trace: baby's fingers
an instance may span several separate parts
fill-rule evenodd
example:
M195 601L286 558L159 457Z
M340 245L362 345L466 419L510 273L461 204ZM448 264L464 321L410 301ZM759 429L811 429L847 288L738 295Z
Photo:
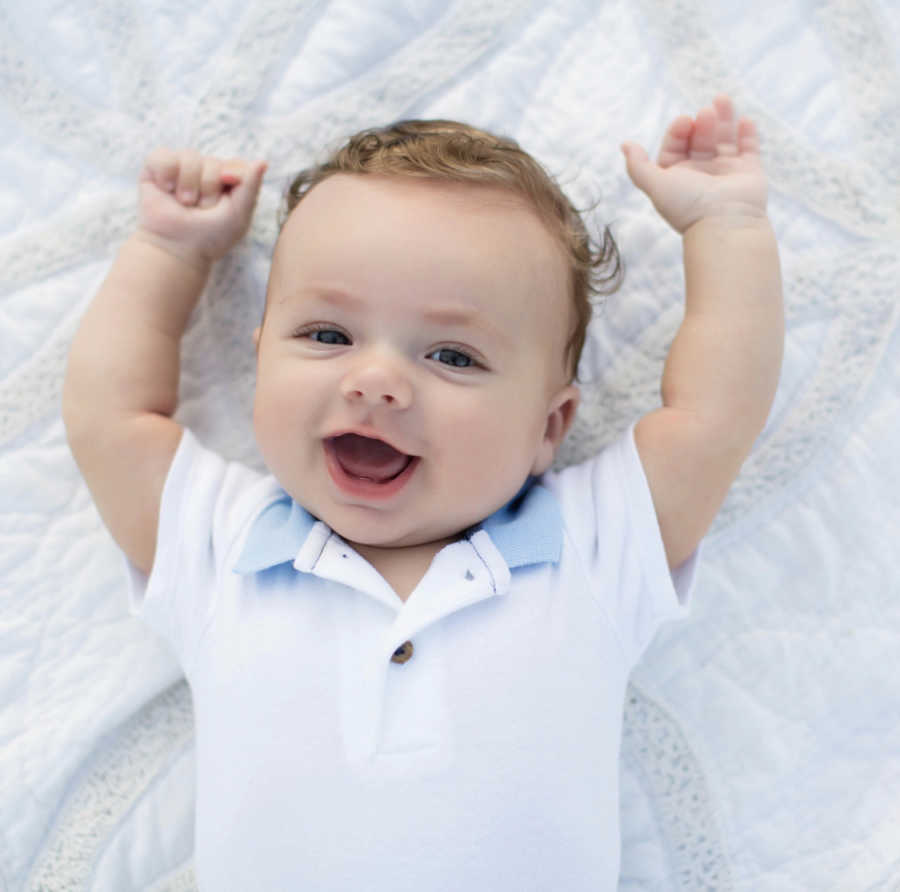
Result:
M181 205L190 207L196 205L200 199L203 176L204 159L195 151L189 150L174 151L166 148L157 148L147 158L139 180L143 183L151 183L164 192L171 193Z
M716 151L721 155L732 155L737 153L737 129L733 102L727 94L719 94L714 98L713 105L717 120L715 137L716 145Z
M760 148L760 142L756 126L754 122L747 118L741 118L738 123L737 139L738 151L742 154L759 154Z
M221 178L222 163L216 158L207 157L202 159L200 178L199 207L206 208L214 206L218 201L223 191L223 184Z
M670 125L663 139L658 158L658 164L662 167L670 166L686 159L694 123L691 117L683 115L675 119Z
M163 191L168 192L174 192L178 181L179 166L178 155L172 150L160 147L151 152L146 158L140 177L140 181L153 184Z
M717 154L718 134L718 122L715 108L707 107L700 110L697 114L688 149L688 156L690 160L703 161L715 158Z
M183 150L178 153L178 178L175 193L177 199L182 205L190 207L195 205L199 202L204 159L195 150Z

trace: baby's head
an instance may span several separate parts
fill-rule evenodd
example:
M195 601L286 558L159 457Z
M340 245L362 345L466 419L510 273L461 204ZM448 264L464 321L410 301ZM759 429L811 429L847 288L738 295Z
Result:
M451 539L507 503L529 477L547 470L574 417L579 392L573 382L590 315L590 292L615 290L620 273L617 251L608 230L596 252L577 212L545 171L513 142L451 121L412 121L358 134L323 164L299 174L291 186L270 276L265 317L257 333L258 361L255 428L263 458L281 484L301 504L351 542L397 547Z

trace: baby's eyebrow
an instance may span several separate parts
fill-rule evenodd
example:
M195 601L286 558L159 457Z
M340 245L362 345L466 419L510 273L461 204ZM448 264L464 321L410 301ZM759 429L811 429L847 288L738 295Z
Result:
M362 299L358 298L347 292L333 288L320 288L316 287L302 290L299 295L306 294L337 306L349 309L361 309L365 303Z
M423 310L421 316L425 321L445 325L457 325L479 328L502 340L507 340L506 334L497 326L476 310L466 306L449 304L442 306L430 306ZM312 288L308 293L326 302L352 310L360 310L366 308L367 301L343 290L334 288Z
M422 317L425 321L448 326L456 326L479 329L495 339L505 344L510 343L507 333L475 309L461 306L434 306L423 310Z
M425 320L448 325L482 325L486 327L490 327L477 311L461 307L432 307L425 310L422 315Z

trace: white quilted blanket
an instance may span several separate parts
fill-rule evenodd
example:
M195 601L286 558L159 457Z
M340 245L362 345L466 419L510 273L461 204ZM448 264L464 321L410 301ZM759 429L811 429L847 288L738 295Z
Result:
M192 721L189 694L169 653L127 611L118 558L68 453L58 409L66 352L77 322L135 217L136 178L143 156L157 144L193 145L210 152L268 158L271 167L248 243L217 269L185 341L181 419L226 455L257 464L249 420L254 366L250 333L259 316L280 191L289 175L359 127L405 117L456 117L512 135L549 167L581 206L600 200L591 225L611 222L628 267L625 286L596 318L582 367L586 398L563 462L587 455L656 402L662 360L679 321L683 293L679 243L626 178L618 144L633 137L654 151L665 123L725 90L759 123L772 185L770 211L782 248L788 323L785 367L772 417L708 538L691 621L662 631L634 677L627 704L623 765L623 890L888 891L900 890L900 326L900 8L895 0L534 0L207 0L31 0L0 4L0 838L0 890L192 890Z

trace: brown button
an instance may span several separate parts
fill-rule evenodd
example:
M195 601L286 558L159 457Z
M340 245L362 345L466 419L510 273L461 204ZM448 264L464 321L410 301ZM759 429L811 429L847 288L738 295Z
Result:
M412 657L414 648L411 641L406 641L401 646L396 649L391 658L391 661L395 663L402 664L408 661Z

